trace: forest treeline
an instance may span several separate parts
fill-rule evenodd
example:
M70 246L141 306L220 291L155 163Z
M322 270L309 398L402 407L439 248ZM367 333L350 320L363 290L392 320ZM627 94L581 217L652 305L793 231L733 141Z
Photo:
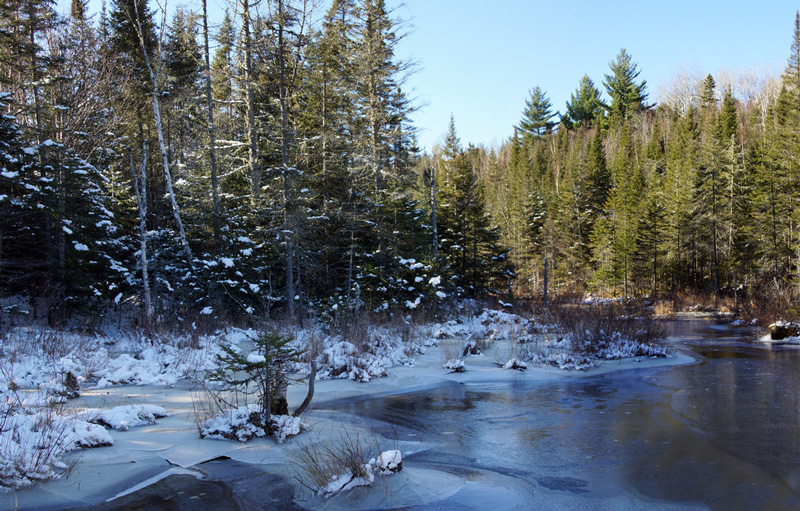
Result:
M306 10L312 3L300 0L238 1L229 3L223 20L209 20L205 1L195 10L180 6L168 16L138 0L117 0L90 17L85 0L74 0L68 17L57 16L53 0L10 0L0 5L0 293L6 312L27 298L54 324L68 320L75 311L133 310L144 327L163 321L190 327L216 320L237 321L281 315L293 318L428 308L452 297L494 295L504 299L541 292L545 258L552 288L630 297L687 289L713 291L796 285L800 269L798 164L800 116L800 18L796 19L790 61L783 76L751 87L687 77L658 105L651 104L637 65L624 49L614 58L602 84L608 100L589 77L582 78L563 115L556 115L544 91L534 86L513 137L498 148L463 146L452 118L445 141L428 155L419 150L410 116L415 107L403 84L411 65L394 53L405 27L383 0L333 0L319 16Z

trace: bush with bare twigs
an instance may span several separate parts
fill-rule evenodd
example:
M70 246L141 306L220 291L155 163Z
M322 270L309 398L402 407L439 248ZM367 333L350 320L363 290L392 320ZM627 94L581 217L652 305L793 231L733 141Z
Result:
M553 309L553 317L569 344L572 352L597 359L615 359L627 357L662 357L672 355L672 350L659 343L666 337L666 331L663 325L650 316L632 315L631 311L612 305L605 306L562 306Z
M44 392L30 396L3 385L2 400L0 404L0 486L15 488L23 487L42 481L59 477L70 468L70 464L65 461L63 456L68 452L79 448L112 445L113 441L105 428L76 416L65 415L59 402Z
M741 318L759 326L765 327L779 321L800 321L800 298L795 288L776 288L772 287L753 291L741 298Z
M302 485L313 492L328 497L361 486L369 486L373 484L376 475L387 475L402 470L402 454L396 449L380 452L378 439L366 439L362 435L344 427L337 439L306 443L298 448L293 460L298 470L297 478Z

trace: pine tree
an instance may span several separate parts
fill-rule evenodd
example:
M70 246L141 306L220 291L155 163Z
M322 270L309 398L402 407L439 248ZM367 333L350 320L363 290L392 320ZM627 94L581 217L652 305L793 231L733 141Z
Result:
M187 156L198 149L197 141L192 135L193 130L191 124L199 124L200 114L198 101L201 64L201 52L197 40L197 15L180 8L175 13L170 27L167 33L167 40L164 46L165 58L166 85L165 90L169 95L164 102L164 111L167 123L167 136L169 140L170 157L175 162L182 165L187 163Z
M790 89L796 90L800 89L800 11L797 11L795 17L793 38L791 47L790 54L784 74L784 83Z
M235 43L235 31L233 23L227 8L225 14L215 39L217 46L211 67L212 71L213 89L214 99L220 102L227 102L231 100L233 85L233 80L234 72L233 68Z
M520 120L519 129L524 139L528 141L541 138L546 133L550 132L555 124L551 120L555 115L551 110L552 106L544 91L537 84L529 93L530 97L526 101L526 106L524 110L522 119Z
M602 137L602 131L596 128L587 152L587 167L589 195L590 199L588 205L591 210L594 217L601 215L605 207L610 192L612 188L612 179L611 174L607 166Z
M154 13L148 8L146 0L112 0L112 8L110 16L111 36L111 51L121 59L121 65L132 68L134 79L144 91L149 91L151 87L147 73L144 57L144 52L152 56L156 55L158 46L156 34L156 25L153 19ZM141 32L143 43L140 43L139 31Z
M609 63L611 74L605 74L604 86L611 100L609 110L611 117L620 121L625 121L631 112L641 111L650 108L647 104L646 81L644 80L640 83L635 82L641 73L625 49L621 49L615 60Z
M358 10L361 20L355 53L356 59L360 64L358 90L361 115L364 123L358 131L366 157L374 177L376 195L381 192L388 167L388 144L391 132L405 119L403 111L399 117L390 116L391 97L397 87L401 65L395 60L394 52L398 41L397 22L391 18L383 0L361 0Z

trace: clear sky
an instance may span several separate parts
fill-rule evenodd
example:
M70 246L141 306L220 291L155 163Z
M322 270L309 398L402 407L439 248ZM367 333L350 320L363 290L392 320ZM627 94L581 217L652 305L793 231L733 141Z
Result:
M565 112L565 103L586 73L600 89L611 62L623 47L632 56L647 83L651 103L657 100L658 85L673 78L680 69L698 69L705 74L727 69L770 68L779 74L788 58L799 1L775 0L754 1L658 0L617 1L563 0L536 1L516 0L408 0L394 12L414 26L400 48L400 55L421 61L418 72L407 81L422 108L414 115L421 147L429 149L442 141L452 112L461 143L498 144L513 134L513 126L518 123L530 89L539 84L551 100L554 110Z
M783 69L791 46L795 16L800 0L724 0L627 0L617 1L581 0L385 0L396 16L407 22L409 32L398 48L399 57L419 61L417 72L407 81L407 89L420 108L413 116L422 148L429 150L442 141L452 113L461 142L493 146L513 135L513 126L519 122L530 89L539 84L551 100L554 110L565 112L565 103L586 73L600 90L609 64L623 47L632 57L647 82L650 102L657 101L659 84L672 79L681 68L716 74L719 70L770 69L777 74ZM208 0L213 27L220 23L226 0ZM179 4L199 10L201 0L169 0L170 9ZM69 11L69 0L57 0L62 13ZM99 12L100 0L91 0L90 12ZM319 15L326 10L330 0L323 0Z

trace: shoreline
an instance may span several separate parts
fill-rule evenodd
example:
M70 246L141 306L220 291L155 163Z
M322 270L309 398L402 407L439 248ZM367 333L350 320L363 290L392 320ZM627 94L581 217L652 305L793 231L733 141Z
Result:
M125 404L150 404L164 407L170 414L153 425L137 427L125 432L111 431L114 446L80 450L68 456L75 464L71 471L60 478L22 489L0 493L1 509L112 509L116 498L135 498L181 473L186 477L212 476L202 466L223 457L250 467L257 475L263 472L277 478L290 476L286 466L293 447L318 437L336 435L337 425L320 420L312 429L283 444L278 444L272 439L258 439L245 443L199 438L193 414L193 389L190 382L184 381L174 386L118 386L86 389L75 405L91 407ZM317 381L309 416L314 417L331 409L330 405L345 399L366 400L425 391L452 382L468 385L521 382L533 384L563 381L634 369L646 369L696 363L696 359L678 350L673 358L633 358L603 361L599 366L583 371L534 366L522 371L499 368L492 355L465 356L466 371L462 373L447 372L442 366L444 356L441 344L463 342L458 340L444 340L418 356L413 366L397 366L388 370L387 376L363 382L341 379ZM304 399L307 385L290 385L287 396L291 411ZM205 478L203 484L215 481Z

